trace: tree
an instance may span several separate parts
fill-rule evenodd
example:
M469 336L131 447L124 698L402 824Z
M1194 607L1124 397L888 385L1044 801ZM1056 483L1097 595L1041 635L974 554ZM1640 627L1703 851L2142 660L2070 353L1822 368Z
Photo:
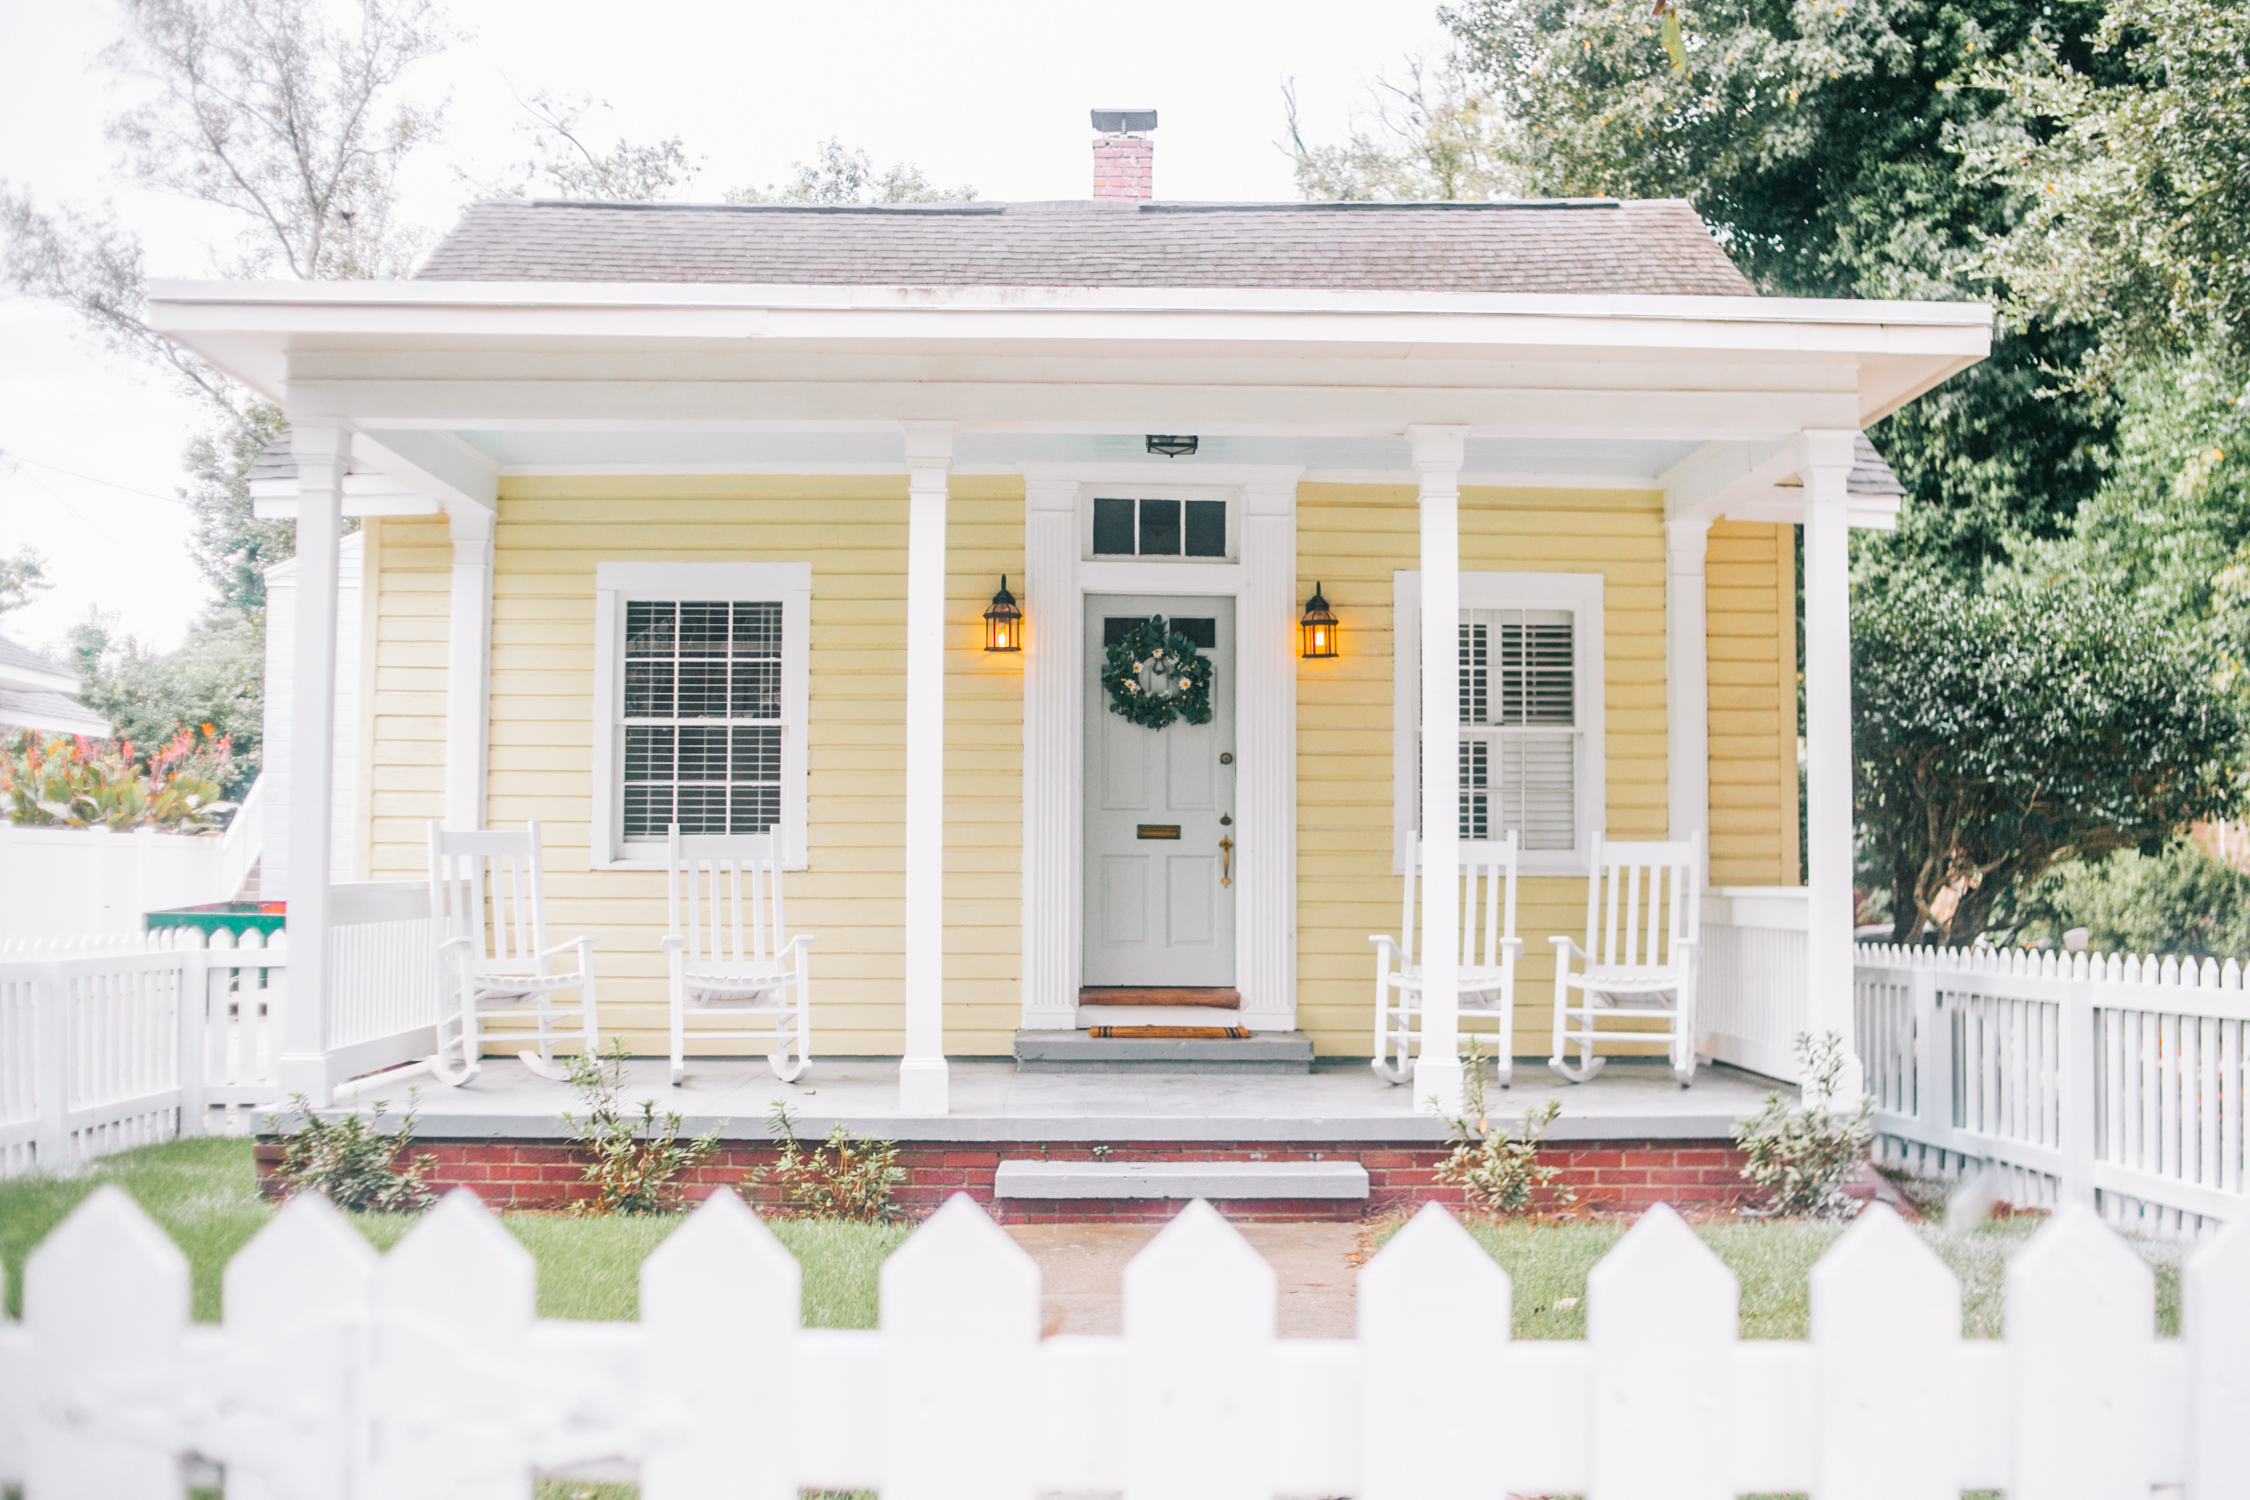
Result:
M120 737L132 741L140 761L164 747L177 731L211 725L214 733L233 740L226 796L237 799L256 776L262 759L263 631L257 619L219 611L192 627L179 650L167 653L149 652L131 637L117 637L109 619L92 616L71 631L71 649L82 684L79 701L112 721Z
M1941 943L1965 942L1983 930L1998 899L2066 860L2095 860L2118 848L2152 847L2195 820L2229 815L2242 801L2244 705L2217 685L2216 660L2205 636L2176 624L2159 609L2103 580L2076 574L2050 579L1999 578L1983 592L1968 593L1941 579L1901 577L1855 600L1853 650L1857 814L1874 864L1890 878L1895 939L1905 941L1931 923Z
M621 136L609 150L599 152L587 144L586 118L594 111L611 109L607 102L589 97L566 99L542 90L519 102L530 117L532 157L520 165L512 182L480 185L482 195L494 197L524 197L543 184L559 197L604 202L657 202L686 184L700 168L700 159L690 159L679 136L648 144L636 144Z
M0 556L0 617L28 604L36 594L52 587L45 575L46 561L43 555L27 545L21 547L11 556Z
M1969 139L1969 162L1980 181L2012 190L2028 207L1993 246L1989 264L2012 287L2019 315L2059 319L2088 328L2097 339L2085 372L2089 379L2113 379L2132 363L2199 350L2222 360L2238 379L2250 372L2250 8L2191 0L2111 0L2092 39L2092 58L2076 57L2044 35L2033 35L2019 53L1979 71L1978 81L2004 89L2024 124Z
M918 167L902 162L878 171L867 151L847 149L834 137L817 146L813 163L795 162L796 180L785 187L768 186L763 190L746 187L727 191L723 201L736 204L789 203L820 205L873 204L967 201L976 199L975 187L940 188L930 183Z
M1504 134L1506 123L1489 90L1468 76L1451 57L1440 63L1411 57L1403 84L1377 79L1372 122L1357 122L1344 145L1308 146L1301 133L1293 80L1283 85L1288 138L1280 147L1292 160L1300 196L1308 201L1396 201L1475 200L1513 196L1517 177Z
M1507 118L1525 193L1688 198L1760 292L1797 296L1990 297L1999 293L1982 248L2025 213L2025 194L1974 179L1963 167L1961 144L2018 129L2007 95L1977 85L1977 69L1996 54L2039 43L2092 65L2087 39L2100 16L2096 0L1858 0L1847 6L1709 0L1686 15L1683 71L1665 51L1661 18L1634 0L1463 0L1440 11L1468 71L1483 82ZM1965 583L2006 558L2016 536L2057 536L2101 482L2115 406L2100 394L2073 389L2068 374L2087 344L2083 331L2018 320L2002 330L1991 358L1886 421L1875 434L1910 495L1899 538L1874 549L1912 572L1941 567Z
M282 412L271 404L259 402L247 404L238 421L192 439L187 453L190 481L184 492L195 516L189 545L196 563L217 593L221 609L242 611L262 620L266 599L263 569L294 555L294 522L257 520L248 486L248 474L258 455L286 429Z

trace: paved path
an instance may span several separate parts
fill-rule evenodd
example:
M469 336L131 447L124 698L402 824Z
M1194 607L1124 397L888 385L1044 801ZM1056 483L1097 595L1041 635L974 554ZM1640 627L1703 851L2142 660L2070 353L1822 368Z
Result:
M1043 1326L1046 1333L1115 1334L1121 1332L1121 1279L1125 1265L1164 1225L1152 1223L1080 1223L1003 1226L1040 1266L1043 1279ZM1347 1263L1360 1226L1349 1223L1246 1223L1235 1226L1276 1271L1279 1284L1278 1331L1283 1338L1352 1338L1356 1327L1355 1269Z

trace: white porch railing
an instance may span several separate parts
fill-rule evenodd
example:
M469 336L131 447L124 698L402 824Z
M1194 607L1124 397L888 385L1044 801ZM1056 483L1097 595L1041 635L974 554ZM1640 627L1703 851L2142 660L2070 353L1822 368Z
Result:
M2194 1233L2208 1222L2250 1217L2250 1184L2245 1175L2245 1027L2250 1007L2240 965L2193 959L1954 950L1862 944L1858 954L1855 1006L1858 1046L1888 1155L1909 1165L1950 1174L1989 1161L2009 1174L2005 1197L2023 1204L2095 1203L2112 1222L2160 1233Z
M368 1072L430 1056L435 1051L435 1023L439 998L438 925L429 908L429 885L420 881L343 883L331 887L330 930L328 956L327 1075L332 1084Z
M0 1176L46 1168L209 1128L212 1108L235 1113L276 1103L270 1044L286 965L286 938L217 934L208 942L194 930L170 929L145 935L0 945Z
M2001 1489L2018 1500L2112 1500L2179 1485L2192 1500L2240 1495L2250 1384L2238 1377L2250 1330L2250 1227L2239 1226L2194 1254L2184 1271L2180 1339L2156 1338L2153 1272L2088 1211L2067 1210L2008 1266L2006 1340L1962 1338L1960 1288L1936 1255L1886 1209L1870 1210L1812 1272L1810 1342L1739 1340L1736 1279L1669 1209L1652 1209L1590 1274L1584 1341L1511 1342L1509 1277L1442 1209L1426 1209L1359 1273L1356 1338L1277 1340L1275 1273L1215 1211L1193 1203L1125 1269L1121 1336L1041 1336L1041 1276L1031 1259L963 1197L952 1200L882 1267L879 1330L804 1329L798 1263L731 1194L706 1204L644 1262L637 1323L537 1320L532 1256L470 1195L457 1191L381 1259L319 1198L300 1196L227 1269L224 1325L189 1325L187 1269L178 1251L121 1193L106 1189L83 1205L28 1259L21 1324L0 1324L0 1483L21 1483L27 1500L171 1500L187 1454L224 1468L227 1489L283 1500L350 1495L501 1497L529 1494L533 1475L638 1481L649 1500L785 1499L806 1490L876 1489L888 1500L1104 1492L1143 1497L1582 1495L1597 1500L1787 1492L1887 1498Z
M1708 1057L1776 1078L1796 1080L1799 1068L1793 1048L1805 1026L1805 998L1808 979L1807 894L1803 887L1721 887L1706 892L1701 913L1698 989L1698 1050Z

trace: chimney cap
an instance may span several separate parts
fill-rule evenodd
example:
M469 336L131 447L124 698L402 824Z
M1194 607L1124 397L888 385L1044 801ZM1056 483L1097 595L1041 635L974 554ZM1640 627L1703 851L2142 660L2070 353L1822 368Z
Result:
M1157 111L1153 109L1108 109L1096 108L1091 111L1092 126L1098 132L1111 135L1141 133L1157 129Z

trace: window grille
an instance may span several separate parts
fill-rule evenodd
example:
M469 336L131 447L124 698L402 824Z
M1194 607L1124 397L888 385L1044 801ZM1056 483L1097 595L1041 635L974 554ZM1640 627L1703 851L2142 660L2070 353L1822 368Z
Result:
M1459 630L1460 838L1489 841L1516 830L1525 851L1566 851L1576 848L1580 727L1577 719L1575 627L1569 610L1464 609ZM1420 776L1418 771L1414 817L1419 830Z
M624 739L622 832L627 839L663 837L673 821L687 834L757 834L773 830L781 818L783 605L777 601L628 600L622 680Z

